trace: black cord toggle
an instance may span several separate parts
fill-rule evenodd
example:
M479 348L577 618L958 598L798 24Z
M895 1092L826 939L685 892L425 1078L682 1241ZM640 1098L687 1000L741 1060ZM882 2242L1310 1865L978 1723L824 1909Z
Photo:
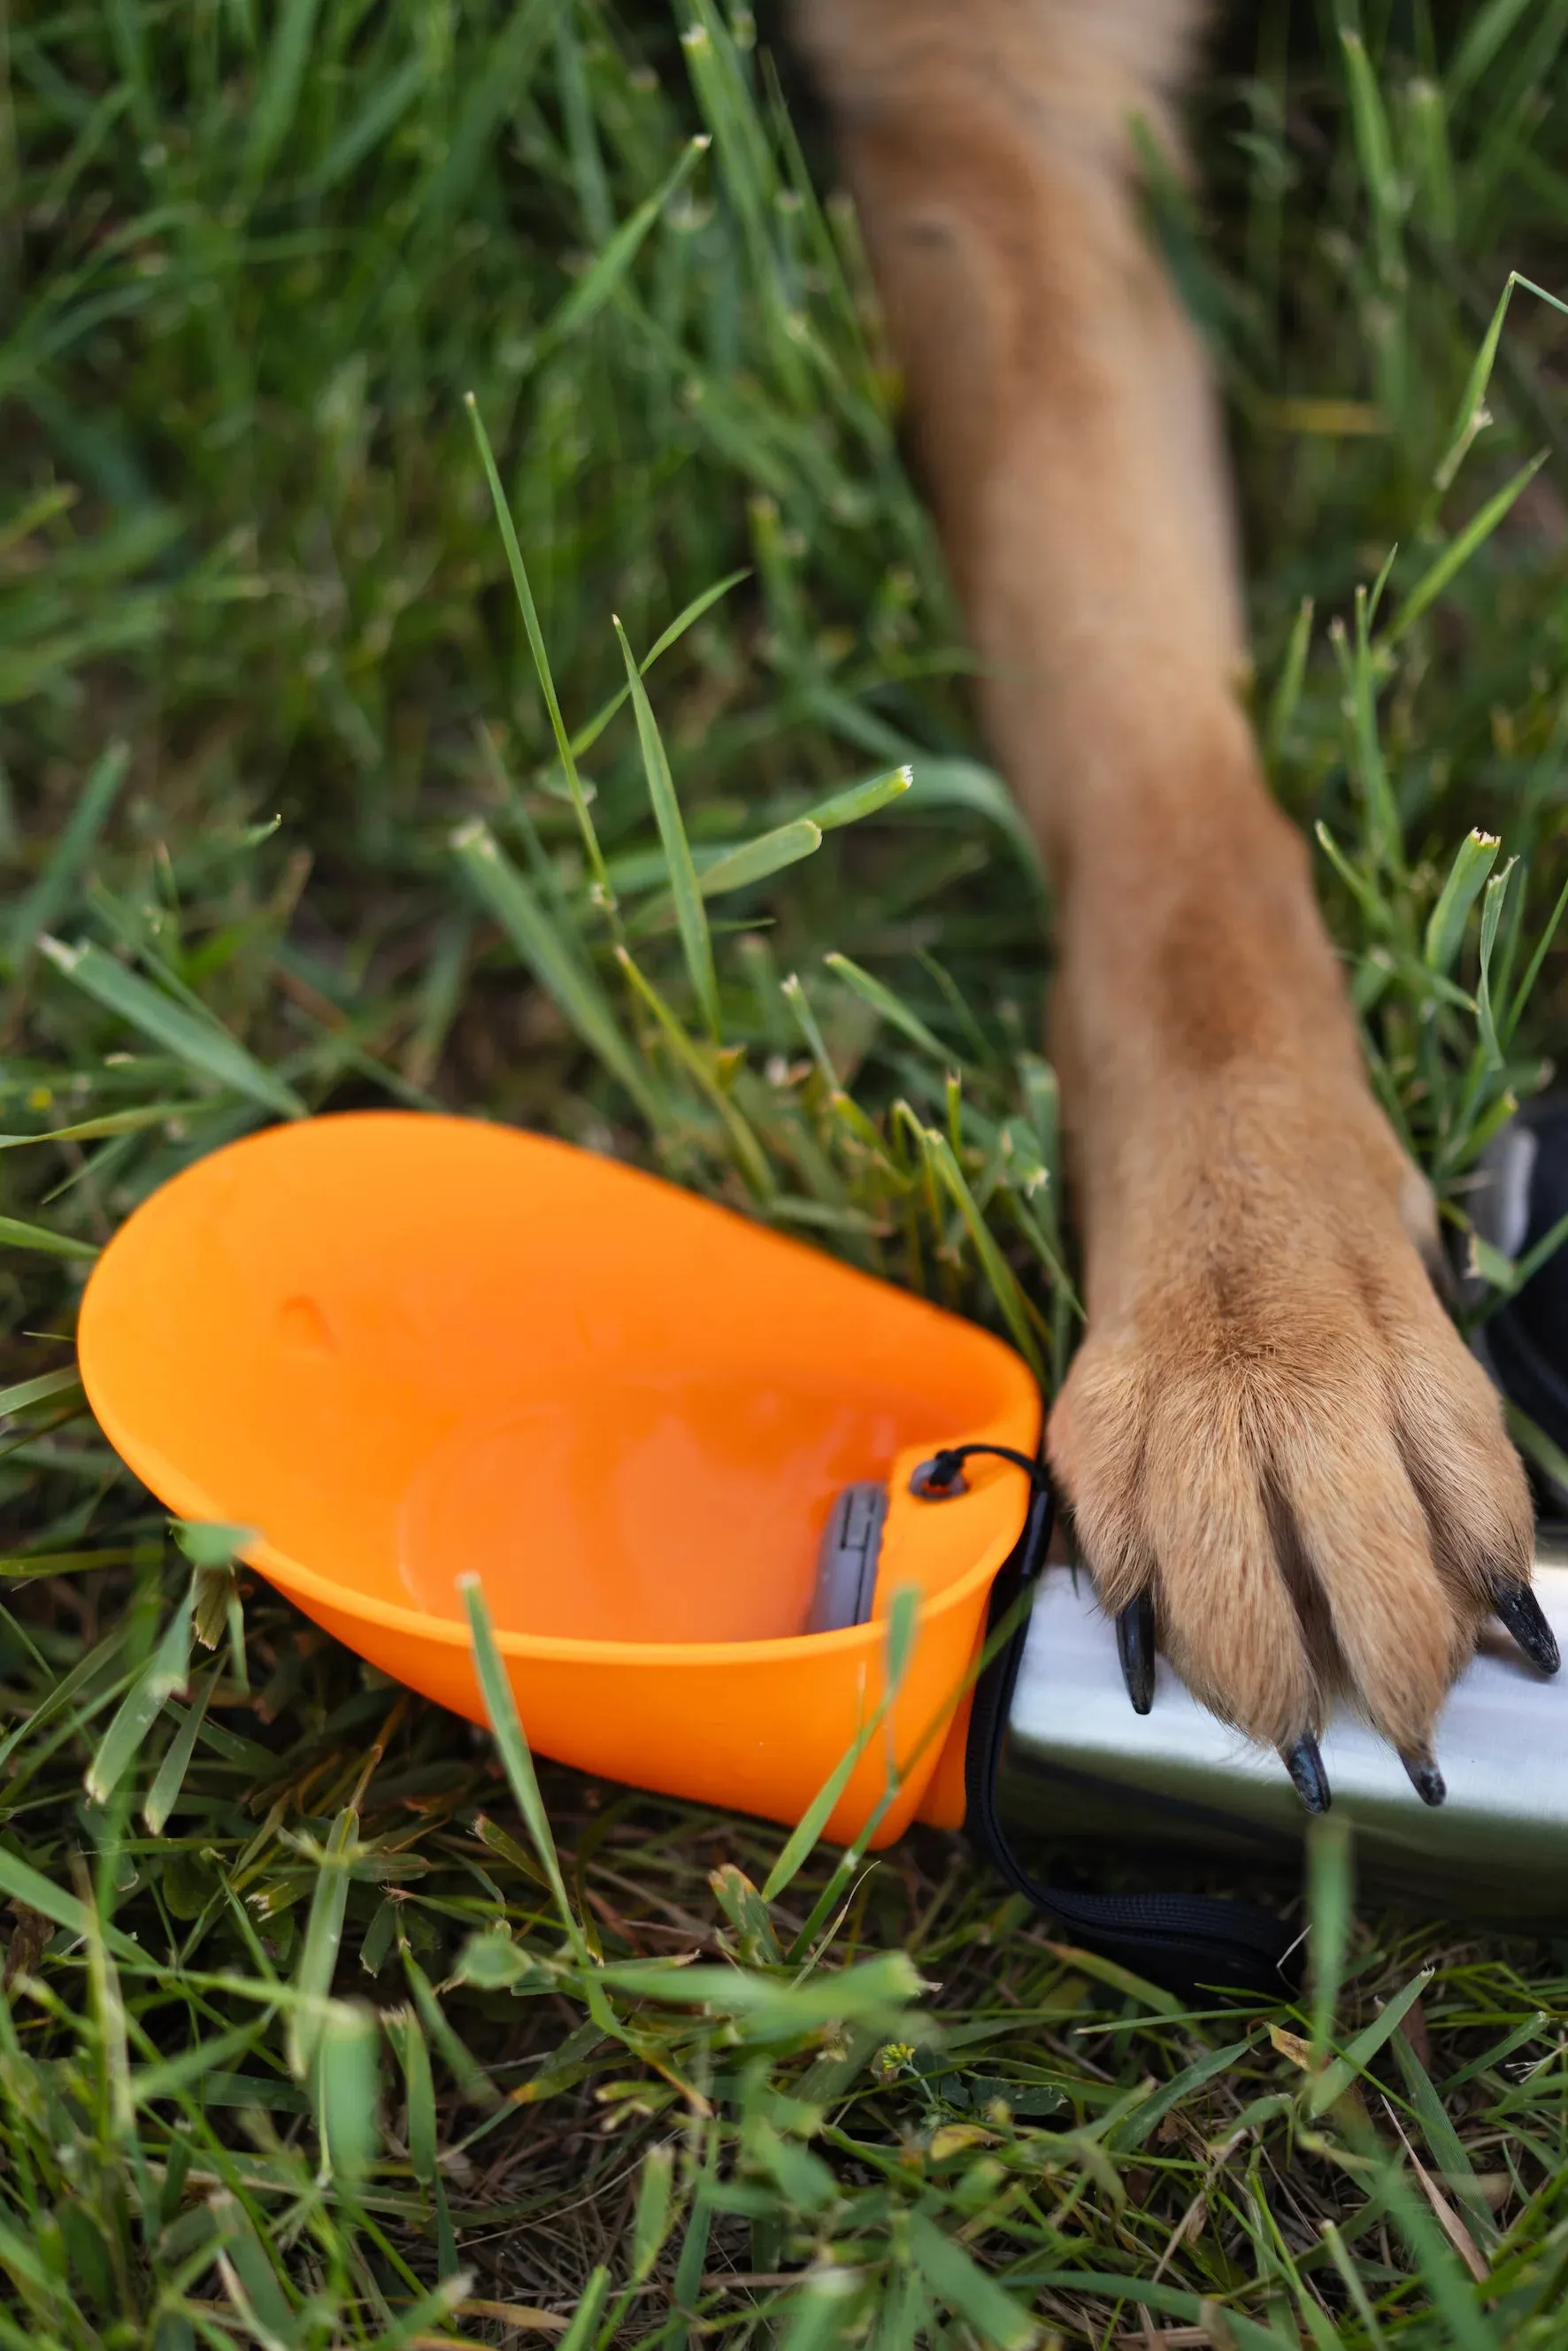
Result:
M1041 1463L1011 1447L983 1443L974 1443L938 1450L932 1458L917 1466L910 1478L910 1491L921 1499L944 1500L969 1490L961 1470L964 1460L978 1455L1001 1458L1027 1472L1036 1491L1049 1492L1048 1476Z

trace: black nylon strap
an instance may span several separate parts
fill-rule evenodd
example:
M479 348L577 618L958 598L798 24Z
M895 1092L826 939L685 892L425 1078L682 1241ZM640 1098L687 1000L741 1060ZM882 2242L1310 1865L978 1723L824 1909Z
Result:
M1281 1921L1255 1906L1198 1895L1087 1893L1051 1887L1036 1879L1015 1853L998 1813L997 1793L1003 1743L1029 1619L1027 1609L977 1684L966 1752L967 1831L979 1851L1009 1885L1086 1947L1167 1989L1191 1994L1208 1985L1277 1995L1290 1988L1284 1962L1297 1939ZM992 1585L987 1638L992 1637L1043 1567L1053 1520L1053 1499L1042 1472L1038 1476L1020 1541Z

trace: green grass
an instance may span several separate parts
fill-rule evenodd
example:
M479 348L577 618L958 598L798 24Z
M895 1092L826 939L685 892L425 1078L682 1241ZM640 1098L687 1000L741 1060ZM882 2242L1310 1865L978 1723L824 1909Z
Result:
M1062 1947L935 1834L852 1871L752 1823L593 1785L469 1735L359 1667L230 1562L224 1531L171 1531L96 1435L71 1373L74 1309L90 1258L126 1211L189 1159L276 1117L370 1102L465 1108L618 1151L993 1322L1054 1380L1076 1328L1069 1242L1057 1223L1055 1083L1037 1043L1047 925L1039 879L973 734L961 641L928 524L898 462L894 396L849 220L817 199L747 25L699 0L629 16L535 0L69 0L9 20L0 118L0 751L4 1604L0 1604L0 2344L121 2346L566 2344L1148 2342L1333 2346L1556 2346L1568 2261L1563 1953L1351 1914L1343 1847L1315 1848L1308 2005L1196 2012ZM1468 1168L1563 1030L1565 963L1551 927L1568 875L1563 319L1522 288L1488 340L1511 270L1556 293L1568 221L1568 5L1496 1L1238 22L1202 92L1205 210L1152 175L1150 215L1215 343L1237 433L1250 552L1259 720L1279 790L1310 826L1384 1100L1434 1173L1461 1241Z

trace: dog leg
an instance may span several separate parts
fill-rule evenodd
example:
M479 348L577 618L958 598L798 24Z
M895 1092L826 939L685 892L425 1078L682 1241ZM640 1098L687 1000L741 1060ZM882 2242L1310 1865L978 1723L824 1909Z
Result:
M1106 1605L1118 1613L1152 1596L1161 1644L1192 1688L1219 1713L1288 1755L1299 1785L1314 1784L1312 1738L1331 1688L1345 1687L1401 1752L1428 1802L1442 1795L1430 1756L1434 1718L1488 1608L1528 1578L1532 1537L1528 1489L1492 1392L1441 1311L1422 1260L1436 1242L1431 1200L1370 1094L1335 959L1313 902L1304 846L1269 799L1235 688L1242 643L1220 435L1200 349L1137 221L1133 116L1174 150L1169 104L1195 26L1188 0L807 0L796 21L824 86L907 388L914 438L981 662L984 724L1046 856L1060 906L1053 1029L1086 1260L1088 1334L1051 1418L1049 1445Z

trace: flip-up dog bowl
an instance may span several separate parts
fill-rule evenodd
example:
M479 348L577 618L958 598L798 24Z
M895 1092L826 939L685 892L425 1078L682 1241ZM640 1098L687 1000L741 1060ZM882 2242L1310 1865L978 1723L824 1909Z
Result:
M890 1760L905 1776L875 1840L887 1842L915 1814L954 1825L963 1817L964 1687L979 1650L992 1580L1017 1543L1029 1500L1028 1475L999 1459L972 1460L964 1489L936 1506L909 1491L912 1471L936 1448L979 1441L1035 1452L1040 1404L1025 1365L982 1331L654 1178L550 1140L454 1118L373 1113L282 1126L220 1151L180 1175L131 1216L96 1267L82 1307L79 1355L89 1399L110 1441L174 1514L256 1529L243 1556L317 1622L385 1672L474 1720L484 1719L457 1578L478 1574L530 1740L540 1752L621 1780L789 1822L804 1810L884 1692L885 1618L895 1588L919 1588L917 1631L886 1740L871 1741L829 1825L851 1836L885 1792ZM811 1632L821 1561L867 1487L887 1496L866 1620Z

